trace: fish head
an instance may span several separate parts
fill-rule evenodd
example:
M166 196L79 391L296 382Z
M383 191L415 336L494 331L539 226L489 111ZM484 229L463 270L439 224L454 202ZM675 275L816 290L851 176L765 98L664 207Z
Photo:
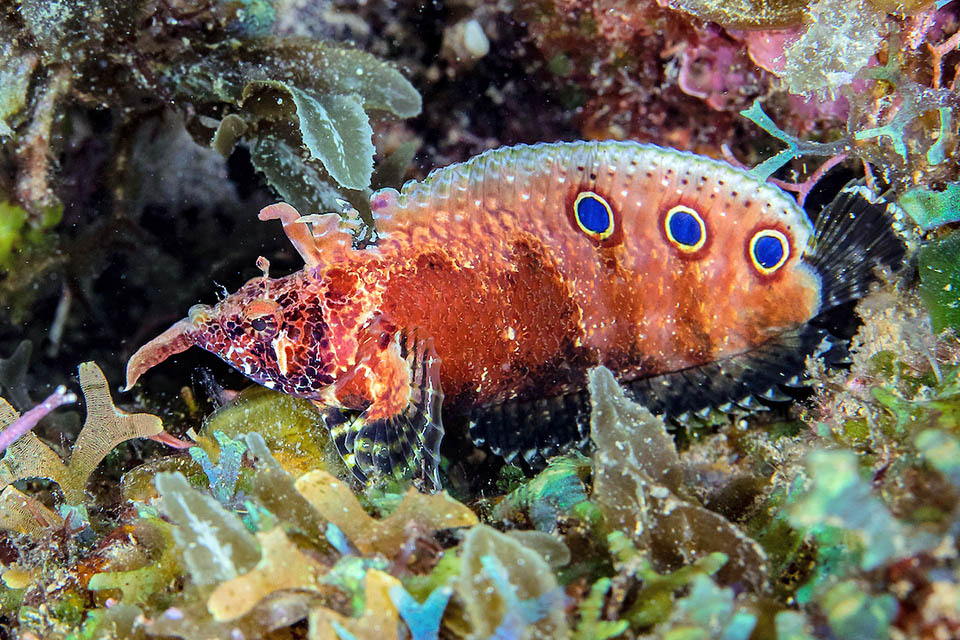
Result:
M131 388L143 373L173 355L196 345L216 355L258 384L300 397L317 398L322 390L333 381L331 374L333 368L328 326L324 320L322 308L311 295L311 281L303 271L276 279L265 277L253 278L234 293L227 296L214 305L193 305L186 318L176 323L156 338L143 346L131 357L127 367L127 389Z

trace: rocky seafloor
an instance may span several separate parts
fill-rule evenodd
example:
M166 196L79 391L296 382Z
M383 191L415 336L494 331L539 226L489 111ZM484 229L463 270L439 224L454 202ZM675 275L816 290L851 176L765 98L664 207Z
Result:
M960 638L960 230L960 72L960 1L816 0L725 2L690 0L385 1L229 0L17 0L0 4L0 392L0 449L0 638L577 638L761 639ZM543 471L508 464L466 441L464 423L451 416L442 467L445 493L425 495L397 483L363 493L351 483L310 404L255 386L211 355L195 348L172 359L129 393L119 392L125 362L135 349L200 303L257 275L256 256L268 257L276 273L299 269L299 259L277 229L255 220L260 207L282 198L305 212L365 209L369 194L501 145L581 139L633 139L725 159L794 194L813 217L852 178L897 201L911 220L906 267L880 276L869 296L830 315L831 327L850 338L850 355L839 367L809 360L806 383L788 402L763 402L667 424L630 399L605 368L589 373L591 447L553 459Z

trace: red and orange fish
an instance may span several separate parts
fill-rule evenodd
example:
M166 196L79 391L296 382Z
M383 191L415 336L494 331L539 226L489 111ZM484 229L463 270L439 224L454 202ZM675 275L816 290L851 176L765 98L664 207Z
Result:
M265 207L259 218L278 220L306 263L302 270L281 278L256 277L214 306L194 305L188 316L136 352L127 366L128 389L148 368L194 345L212 352L259 384L311 400L321 408L341 455L361 482L414 469L436 487L443 409L472 416L471 436L503 455L532 458L584 438L588 404L582 393L588 368L604 364L652 411L674 415L749 401L754 396L779 398L778 386L802 374L805 356L826 354L834 344L826 331L811 323L820 313L864 294L877 266L898 267L905 248L892 227L898 210L862 186L849 185L821 215L816 232L802 209L785 193L728 164L682 152L630 142L576 142L502 148L433 172L423 181L376 192L371 198L376 241L360 249L337 214L301 216L286 203Z

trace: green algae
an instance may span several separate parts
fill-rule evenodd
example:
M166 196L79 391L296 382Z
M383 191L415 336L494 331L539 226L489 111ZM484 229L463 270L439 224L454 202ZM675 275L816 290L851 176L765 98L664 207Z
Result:
M27 94L32 74L39 61L35 54L24 54L11 40L5 40L0 46L0 138L13 135L13 130L8 121L12 122L12 118L22 111L27 103Z
M929 312L934 330L939 332L949 327L960 332L960 232L955 231L926 245L919 252L918 257L921 282L919 292Z
M943 431L931 429L920 432L916 438L915 443L918 450L932 466L945 475L955 487L960 487L960 441L955 436Z
M748 611L737 610L733 589L719 587L706 576L698 575L693 578L690 593L676 602L671 616L665 623L666 628L662 637L666 640L704 640L721 637L727 640L748 640L757 622L756 615Z
M194 489L181 474L174 473L161 473L156 476L157 489L163 499L162 510L177 526L173 531L173 537L182 552L182 563L197 585L215 585L249 571L255 566L260 557L260 550L255 538L247 529L237 515L224 509L217 500Z
M880 639L888 637L890 625L897 611L896 599L890 594L874 596L863 591L862 586L854 581L845 581L831 588L821 599L821 604L824 609L830 626L837 637L848 638L873 638Z
M477 525L471 529L463 543L460 575L455 585L473 631L481 637L493 636L501 628L512 629L518 638L550 637L555 638L568 638L570 633L567 621L560 607L555 606L543 608L541 599L558 593L558 584L549 566L537 552L485 525Z
M690 13L706 21L711 21L726 27L737 29L780 28L795 26L800 24L807 12L808 0L738 0L731 2L717 2L713 0L674 0L671 5Z
M175 527L148 510L143 510L140 517L130 534L135 535L142 548L148 550L148 555L137 558L140 567L118 569L113 562L109 570L96 573L90 579L87 586L90 591L107 591L120 593L120 602L126 605L142 605L146 604L164 592L167 585L182 573L180 555L176 546L173 533Z
M588 596L581 603L579 607L579 621L572 635L573 640L607 640L622 635L629 627L629 622L625 620L601 620L604 599L611 587L611 578L601 578L592 585Z
M297 88L280 83L270 83L269 87L285 94L295 105L303 144L309 151L312 157L318 159L333 179L345 188L358 189L369 187L373 171L374 148L372 142L373 132L360 99L350 96L310 94Z
M937 191L921 186L911 189L902 195L898 201L900 205L923 230L927 231L935 229L943 225L960 220L960 182L953 182L946 185L945 189Z
M727 556L718 552L710 554L674 571L661 573L655 570L647 555L636 548L627 537L619 532L614 532L608 538L610 549L617 559L617 566L621 575L614 579L619 583L623 576L631 576L638 580L641 586L632 603L622 612L622 617L627 620L633 629L649 629L667 620L673 611L677 592L687 587L698 577L714 575L727 563Z
M39 217L31 216L26 210L7 201L0 199L0 269L11 271L20 269L24 260L35 259L39 253L50 250L54 242L52 231L61 221L63 208L58 205L46 208Z
M190 447L189 452L190 456L200 465L207 477L212 494L221 504L229 503L234 497L240 475L240 469L246 448L245 444L239 440L233 440L220 431L214 431L214 436L219 446L218 456L215 464L210 458L206 451L200 447Z
M870 571L894 559L913 555L937 545L937 539L921 531L913 531L895 519L883 503L872 495L871 487L860 478L857 458L853 453L846 451L817 451L810 454L807 463L807 471L810 485L801 498L788 507L789 519L793 526L810 531L812 535L835 538L834 533L844 532L846 561L857 564L865 571Z
M491 517L500 520L515 520L522 516L527 518L537 531L553 532L563 518L571 517L584 519L595 523L597 519L596 507L590 503L583 482L590 469L589 460L580 454L553 459L545 469L531 480L522 484L507 495L495 507Z
M244 390L230 403L222 407L206 418L200 436L200 444L210 443L211 450L208 454L213 454L217 448L213 441L217 432L221 432L225 438L240 439L246 434L255 432L261 436L265 447L280 465L296 475L314 469L328 469L339 473L343 467L332 441L328 438L316 408L308 401L254 385Z

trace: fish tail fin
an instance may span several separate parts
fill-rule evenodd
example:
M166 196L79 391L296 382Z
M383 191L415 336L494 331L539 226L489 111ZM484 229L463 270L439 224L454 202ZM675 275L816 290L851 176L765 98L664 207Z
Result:
M825 207L818 219L811 246L803 260L817 270L822 280L821 311L825 311L849 301L863 297L876 277L876 268L898 269L902 264L906 250L906 244L901 235L907 228L905 213L889 198L889 194L878 195L871 191L862 180L848 183L832 202Z

